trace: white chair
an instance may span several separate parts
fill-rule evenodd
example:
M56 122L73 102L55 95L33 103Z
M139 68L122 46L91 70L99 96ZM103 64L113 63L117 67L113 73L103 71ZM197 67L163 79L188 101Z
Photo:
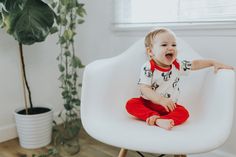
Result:
M191 72L190 75L182 79L183 85L179 104L183 104L190 112L190 117L184 124L175 127L170 131L165 130L155 126L149 126L144 122L134 118L127 113L125 107L126 101L131 98L140 96L137 88L137 84L141 66L147 59L144 46L144 39L141 39L123 53L118 56L112 58L95 61L86 66L84 73L81 102L81 117L83 126L89 135L102 142L111 145L122 148L119 156L125 156L127 150L136 150L144 152L163 154L191 154L207 152L217 148L225 142L230 132L233 119L234 93L235 76L233 70L220 70L215 74L211 68ZM203 58L198 54L184 41L178 38L177 40L179 53L179 59L185 59L190 60Z

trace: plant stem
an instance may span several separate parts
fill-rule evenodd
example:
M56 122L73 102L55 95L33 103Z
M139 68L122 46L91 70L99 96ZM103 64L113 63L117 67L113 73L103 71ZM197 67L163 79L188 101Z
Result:
M32 103L31 94L30 87L29 87L26 75L25 68L24 59L23 52L22 43L19 43L20 53L21 62L21 66L23 74L23 82L25 86L26 84L28 95L28 96L30 104L30 108L32 109L33 107ZM27 103L26 105L26 111L27 109Z
M21 56L23 56L21 54L23 53L22 46L21 42L20 44L19 42L19 46L20 58L20 64L21 74L23 89L24 99L24 103L27 116L28 114L28 105L26 95L25 84L25 80L23 72L23 61Z

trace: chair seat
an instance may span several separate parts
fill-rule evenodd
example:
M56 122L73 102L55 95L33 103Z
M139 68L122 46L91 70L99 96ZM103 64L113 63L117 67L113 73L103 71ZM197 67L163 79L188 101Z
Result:
M214 149L223 143L221 142L225 140L225 134L221 129L226 125L224 121L217 119L212 119L210 114L203 115L204 119L199 115L199 117L192 117L190 111L190 117L187 122L179 126L175 126L171 131L167 131L156 126L149 126L144 122L134 118L128 115L126 116L120 116L113 113L96 111L89 113L92 115L87 115L86 121L83 122L85 129L90 135L98 140L107 144L119 147L146 152L164 154L186 154L199 153L209 151ZM221 138L223 135L223 139Z

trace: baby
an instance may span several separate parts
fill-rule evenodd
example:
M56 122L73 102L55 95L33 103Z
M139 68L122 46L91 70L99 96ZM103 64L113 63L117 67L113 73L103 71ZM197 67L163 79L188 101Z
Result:
M199 60L187 61L185 60L181 61L177 59L178 52L177 49L176 37L174 33L170 30L166 28L160 28L153 31L149 32L145 38L145 42L146 52L151 59L143 65L141 69L141 72L138 84L139 84L141 95L139 98L133 98L128 101L126 105L127 112L132 115L144 121L149 125L155 125L167 130L169 130L175 126L183 123L187 120L189 116L189 112L180 104L178 104L178 98L180 91L179 83L181 75L186 75L191 70L197 70L213 66L216 73L220 69L233 69L233 67L221 63L213 60Z

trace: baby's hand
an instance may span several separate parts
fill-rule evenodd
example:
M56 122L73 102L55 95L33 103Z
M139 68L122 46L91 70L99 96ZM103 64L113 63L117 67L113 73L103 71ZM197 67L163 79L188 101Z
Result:
M160 105L161 105L165 108L167 112L173 111L176 107L176 105L172 100L168 98L162 97L161 102L160 100Z
M234 67L227 65L225 65L225 64L215 61L213 63L214 68L214 72L217 73L219 69L229 69L234 70Z

